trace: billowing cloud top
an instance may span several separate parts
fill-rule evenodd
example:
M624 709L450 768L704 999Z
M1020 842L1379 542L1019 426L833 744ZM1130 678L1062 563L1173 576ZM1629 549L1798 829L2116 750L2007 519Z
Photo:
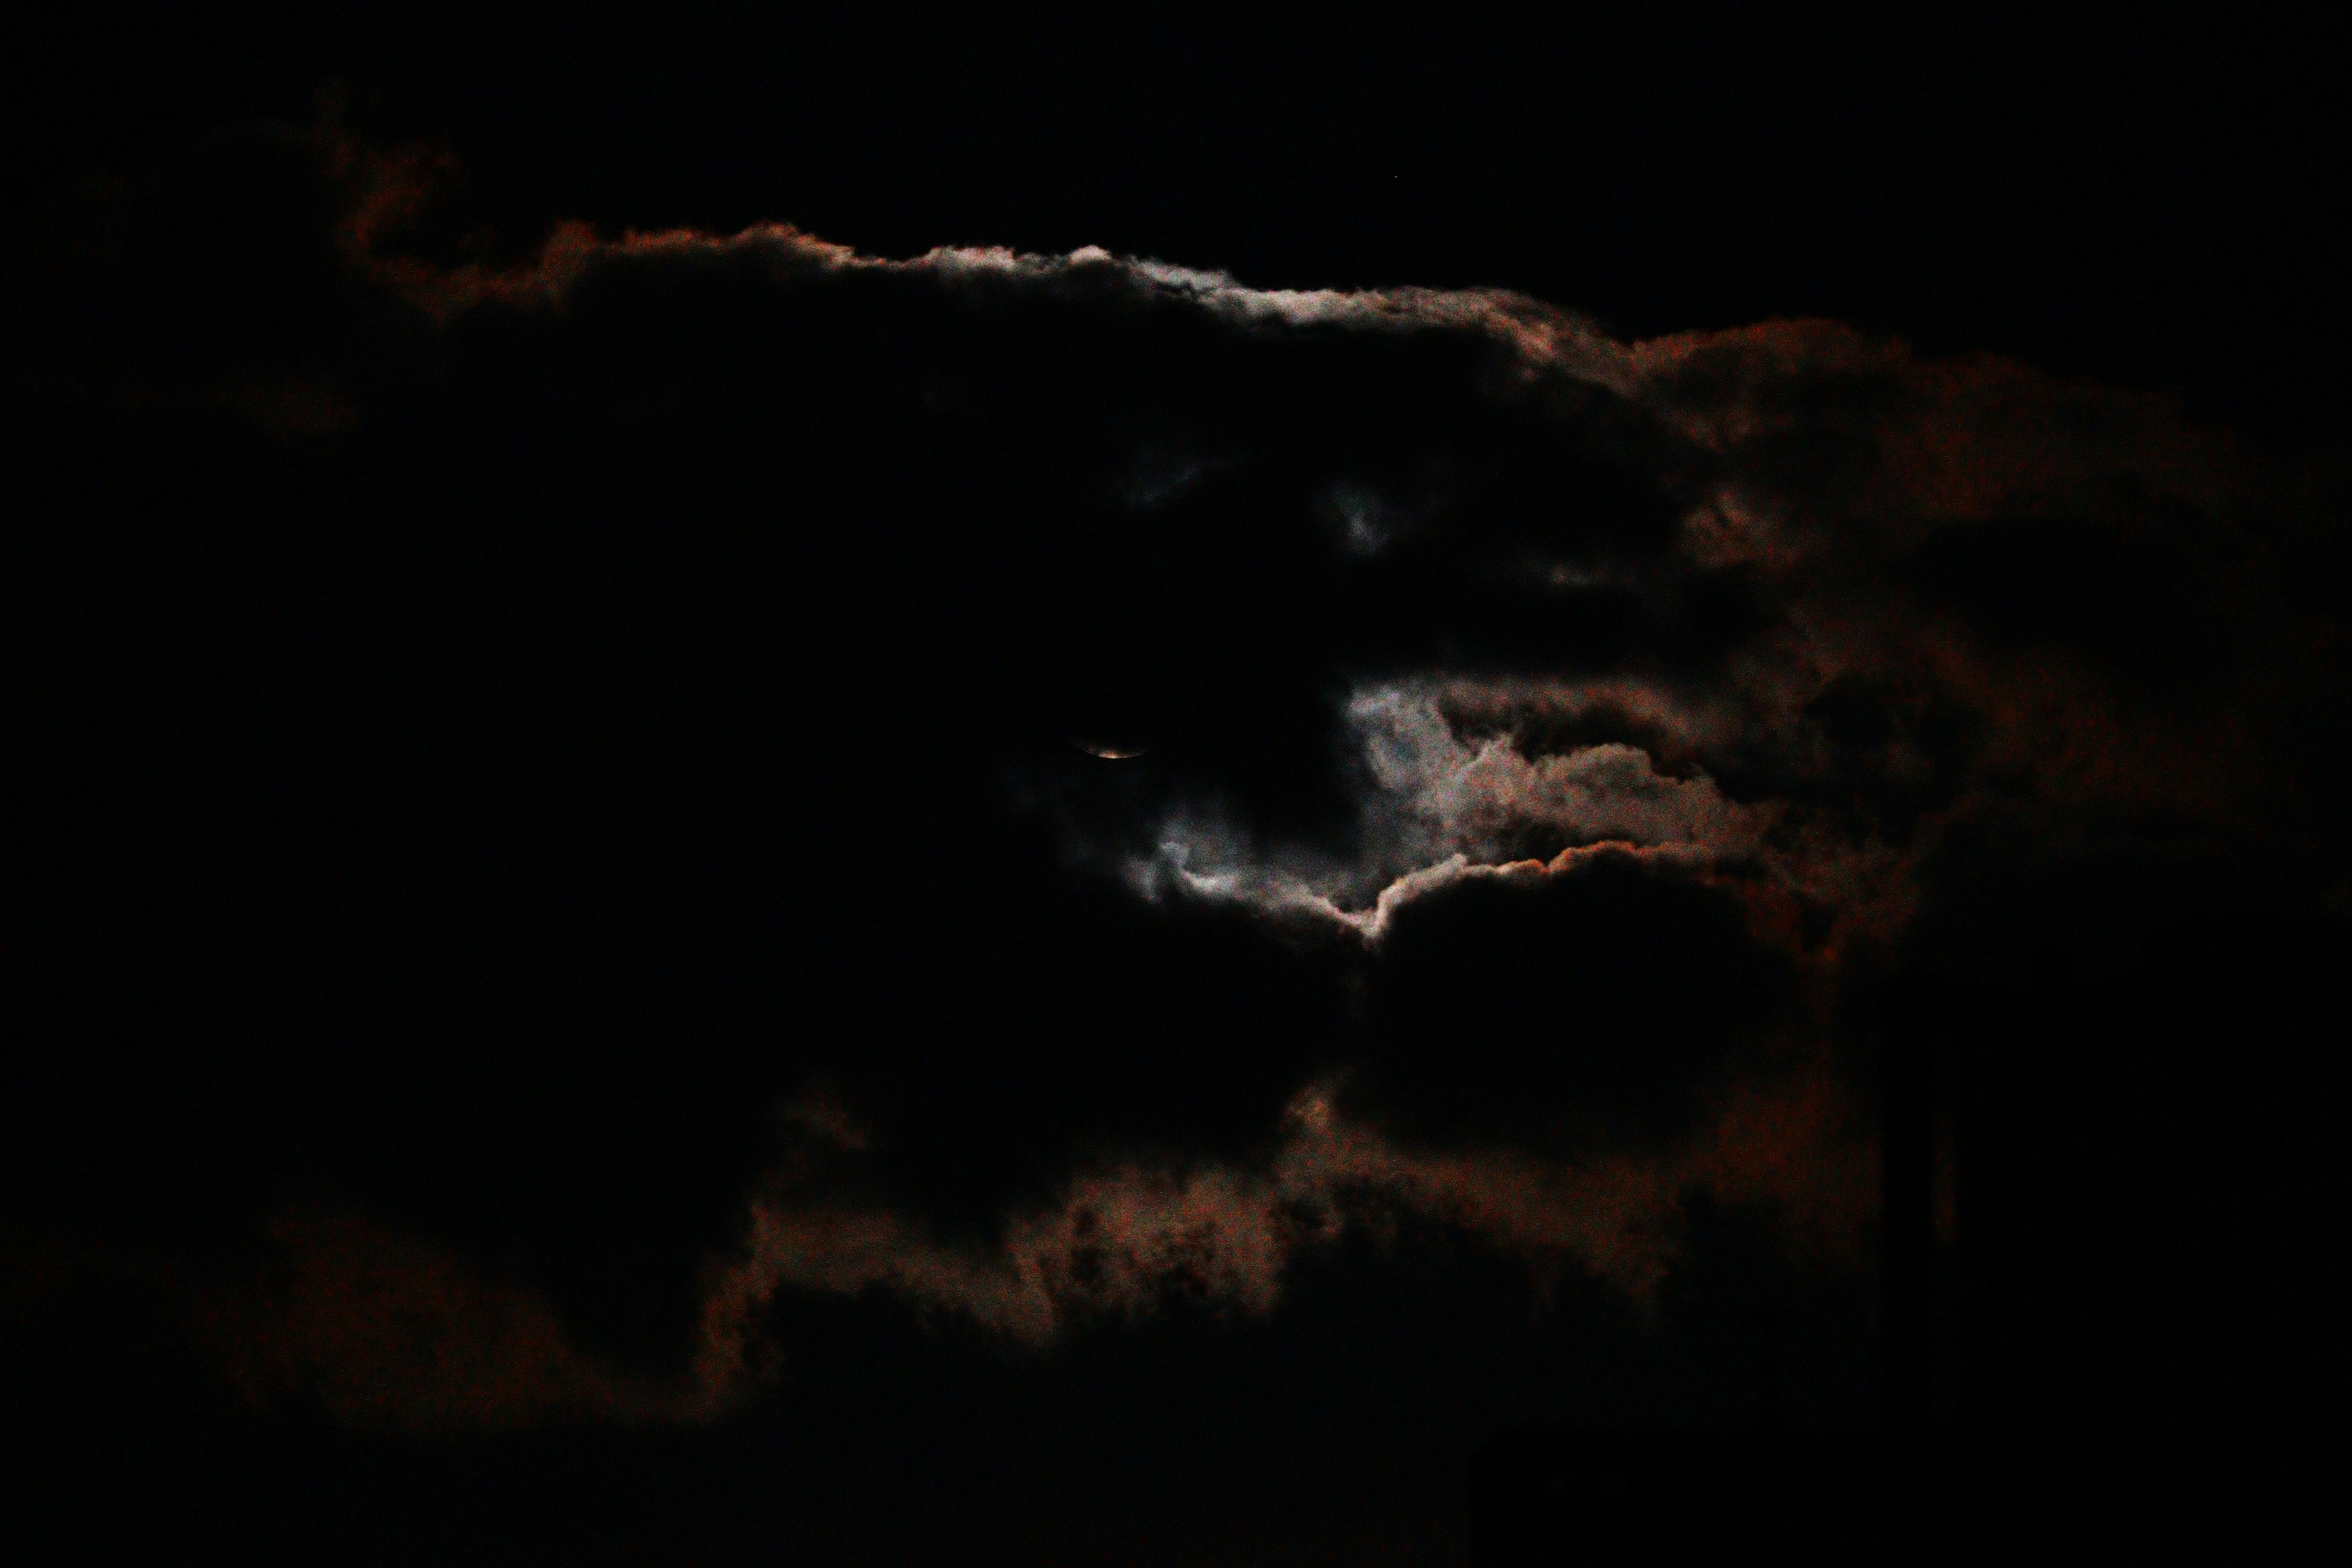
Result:
M623 1258L657 1286L606 1343L698 1346L671 1394L586 1368L532 1300L447 1285L539 1356L527 1403L703 1415L739 1396L777 1291L883 1289L1036 1343L1078 1315L1147 1311L1175 1294L1270 1311L1296 1251L1407 1214L1644 1291L1674 1263L1677 1205L1693 1191L1779 1205L1794 1234L1834 1248L1866 1217L1868 1133L1850 1077L1853 1003L1897 965L1981 973L2117 952L2150 924L2221 901L2341 906L2341 593L2321 568L2327 489L2179 422L2163 404L1987 360L1934 363L1824 321L1622 344L1569 311L1500 291L1273 291L1149 259L958 248L887 261L784 227L604 238L567 227L527 266L438 265L396 250L427 164L307 136L235 143L171 174L11 308L22 514L8 616L29 648L11 680L19 844L53 910L31 942L22 1034L60 1061L41 1102L80 1105L135 1162L41 1145L104 1222L203 1228L320 1185L452 1242L524 1253L568 1302ZM341 1223L302 1222L296 1305L206 1309L246 1336L237 1366L390 1365L362 1331L320 1328L344 1264L397 1295L457 1266ZM353 1407L482 1414L467 1397L366 1394ZM170 1195L158 1183L229 1122L244 1131Z

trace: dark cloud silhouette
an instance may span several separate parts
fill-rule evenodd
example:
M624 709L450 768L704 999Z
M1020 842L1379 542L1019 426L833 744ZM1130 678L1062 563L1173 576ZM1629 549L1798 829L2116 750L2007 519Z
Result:
M17 872L11 1156L93 1226L222 1234L318 1187L471 1256L512 1256L591 1348L575 1352L535 1306L432 1284L467 1344L522 1346L521 1405L593 1408L598 1354L663 1369L716 1407L781 1290L889 1291L1032 1342L1176 1294L1270 1311L1294 1256L1400 1210L1646 1292L1671 1265L1678 1205L1694 1194L1780 1205L1795 1230L1851 1235L1866 1146L1840 988L1898 963L1993 973L2069 945L2094 950L2213 900L2309 909L2344 881L2339 766L2306 672L2339 659L2344 607L2294 568L2295 513L2264 465L2153 403L1990 361L1936 363L1819 321L1622 344L1568 311L1498 291L1275 292L1155 260L960 249L880 260L788 228L604 237L570 227L510 268L405 245L434 161L278 132L230 140L102 207L90 240L11 305L10 854ZM382 1370L394 1352L326 1321L312 1273L259 1343ZM444 1267L350 1232L320 1244L396 1299ZM404 1420L375 1370L334 1396ZM474 1408L434 1384L414 1396L429 1425Z
M1736 897L1622 855L1606 855L1543 879L1465 880L1414 900L1397 912L1366 1004L1368 1090L1426 1137L1507 1138L1526 1147L1557 1146L1562 1122L1657 1138L1687 1126L1731 1054L1784 1018L1790 1006L1792 957L1753 936Z

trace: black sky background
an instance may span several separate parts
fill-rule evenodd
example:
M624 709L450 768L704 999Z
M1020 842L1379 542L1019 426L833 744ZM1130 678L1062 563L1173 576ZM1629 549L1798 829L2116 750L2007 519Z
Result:
M1464 1468L1479 1441L1517 1424L1735 1429L1755 1419L1757 1312L1780 1322L1781 1392L1794 1425L1865 1429L1875 1416L1875 1307L1868 1274L1795 1256L1737 1206L1694 1209L1686 1263L1645 1325L1607 1287L1570 1275L1544 1311L1525 1275L1457 1237L1351 1244L1297 1264L1272 1317L1090 1321L1043 1352L887 1301L782 1298L779 1389L713 1426L355 1434L299 1398L252 1412L187 1348L185 1328L126 1279L263 1251L256 1226L290 1194L380 1222L520 1282L594 1354L668 1375L687 1353L699 1263L730 1242L748 1182L798 1136L778 1108L803 1058L775 1047L814 1005L753 985L764 942L838 956L827 1017L888 1036L1051 994L1042 1040L1087 1040L1094 1012L1150 1034L1110 1067L1074 1046L1043 1054L1032 1079L879 1047L840 1085L936 1135L931 1164L847 1179L984 1235L999 1205L1043 1194L1088 1148L1056 1118L1066 1096L1119 1136L1246 1156L1301 1075L1325 1066L1316 1032L1369 1006L1374 1092L1406 1130L1441 1140L1495 1113L1475 1052L1416 1081L1416 1040L1444 1025L1448 976L1509 993L1523 965L1606 1005L1655 928L1696 945L1729 918L1629 873L1599 929L1470 907L1403 966L1348 990L1328 952L1298 953L1208 914L1162 919L1121 892L1073 886L1052 818L1002 811L999 752L1074 767L1058 733L1105 709L1190 738L1276 819L1323 823L1318 753L1219 731L1195 665L1069 676L1055 650L1113 646L1124 626L1047 616L1034 662L936 675L919 637L903 668L812 700L794 686L822 631L761 631L773 678L733 672L682 710L659 690L612 706L600 676L660 655L714 668L746 645L659 615L553 690L548 754L495 702L450 766L556 770L584 758L724 753L820 823L922 822L873 856L877 881L937 876L961 968L896 967L858 944L895 918L884 895L762 877L777 866L845 868L868 846L745 850L757 804L635 761L520 837L498 806L456 830L513 850L446 873L562 928L536 947L511 930L383 933L399 916L355 899L296 935L320 953L381 941L440 965L257 1000L220 977L269 973L205 893L142 902L151 994L99 987L110 1016L152 1019L193 996L220 1031L280 1031L218 1059L152 1047L111 1057L60 977L78 953L20 904L19 1027L49 1044L10 1047L13 1428L42 1457L14 1485L62 1562L191 1546L301 1561L1459 1561ZM527 258L562 220L605 234L782 221L866 253L1083 247L1223 270L1258 287L1505 287L1589 313L1620 338L1823 316L1927 353L2003 353L2062 376L2178 395L2190 423L2242 431L2288 461L2341 447L2348 130L2317 33L2241 9L2136 22L1662 6L1536 17L1364 5L1325 15L909 7L549 16L481 8L16 17L0 121L12 270L115 188L257 121L307 125L329 104L375 146L446 147L461 171L418 242L441 260ZM2000 1419L2097 1421L2092 1407L2147 1413L2142 1367L2186 1337L2187 1421L2276 1424L2316 1329L2303 1290L2333 1174L2315 1118L2338 936L2246 926L2268 883L2229 906L2225 931L2161 944L2096 981L2028 982L2009 1038L2060 1044L2066 1073L2028 1068L2003 1194L2025 1209L2012 1276L2065 1260L2079 1311L2126 1326L2040 1326L1997 1299L2011 1370L1988 1383ZM284 552L20 557L134 617L217 570L224 614L191 613L226 668L278 670L216 775L163 816L133 785L121 812L167 846L184 832L189 886L238 863L235 836L264 844L300 805L239 794L268 774L273 719L308 700L267 636L239 640L252 560L291 562L286 581L521 586L554 641L593 642L573 589L756 603L761 572L727 551L753 531L646 553L625 526L551 574L561 518L706 502L768 460L751 417L568 469L573 435L551 426L537 455L431 429L431 408L325 480L268 442L58 412L20 398L11 436L34 513L105 530L203 487L242 500ZM488 560L434 534L403 560L307 554L305 519L356 494L380 522L431 509L454 481L472 516L526 519ZM520 1020L562 1047L405 1038L496 995L500 964L583 966ZM1678 1000L1677 1039L1734 1038L1792 982L1724 936L1726 987ZM1682 1113L1673 1063L1633 1079L1549 1084L1624 1131ZM794 744L865 745L905 769L902 800L795 774ZM2118 1195L2091 1180L2210 1105L2201 1160ZM2148 1215L2278 1197L2220 1256ZM1177 1045L1241 1010L1283 1049L1233 1049L1203 1087ZM361 1011L382 1036L324 1061L295 1042L319 1019ZM2288 1042L2214 1077L2178 1066L2212 1035ZM2032 584L1957 582L2032 638ZM1078 593L1150 569L1123 559L1053 567ZM2058 1172L2058 1205L2137 1217L2054 1226L2032 1172ZM564 849L619 820L642 837L592 866ZM883 545L842 544L843 581L877 582ZM860 440L859 409L797 407L836 441ZM689 979L611 1011L615 974ZM735 742L747 701L804 727ZM421 429L449 467L404 469L401 440ZM961 562L929 560L910 596L944 595ZM1028 879L959 890L941 864Z

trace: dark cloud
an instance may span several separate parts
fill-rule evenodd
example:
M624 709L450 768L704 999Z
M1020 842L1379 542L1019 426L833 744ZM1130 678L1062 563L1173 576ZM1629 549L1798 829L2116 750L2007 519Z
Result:
M1425 1140L1506 1137L1525 1147L1557 1147L1568 1128L1661 1138L1684 1129L1727 1069L1728 1058L1784 1018L1795 990L1792 956L1755 937L1736 895L1617 852L1544 878L1465 879L1412 901L1396 913L1364 1005L1367 1091Z
M2217 901L2309 908L2345 876L2310 671L2341 654L2341 605L2295 571L2294 513L2263 464L2152 403L1992 362L1937 363L1818 321L1624 345L1559 309L1497 291L1277 292L1150 260L952 249L885 261L778 226L731 236L557 234L535 260L502 268L404 239L432 167L312 133L235 139L103 206L92 240L10 311L17 526L7 568L19 1015L14 1158L100 1225L227 1230L319 1187L472 1256L517 1256L533 1295L487 1294L370 1231L320 1231L252 1362L390 1420L460 1421L473 1394L386 1392L404 1348L327 1321L339 1268L523 1369L501 1409L595 1407L607 1353L721 1402L781 1291L888 1292L1030 1342L1187 1295L1245 1314L1272 1310L1295 1257L1408 1215L1648 1292L1669 1268L1685 1199L1780 1205L1795 1232L1853 1237L1866 1148L1840 987L1897 963L1990 973Z
M580 1355L547 1303L525 1290L479 1277L434 1247L369 1225L351 1215L298 1212L276 1216L267 1230L270 1250L260 1267L244 1277L193 1292L191 1317L197 1339L219 1359L236 1392L257 1405L309 1400L340 1422L362 1428L425 1433L522 1427L561 1419L674 1416L678 1399L629 1382Z

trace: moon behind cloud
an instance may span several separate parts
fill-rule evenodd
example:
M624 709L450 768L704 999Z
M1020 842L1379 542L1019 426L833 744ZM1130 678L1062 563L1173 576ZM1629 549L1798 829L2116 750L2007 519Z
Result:
M1073 748L1086 754L1103 760L1130 760L1146 754L1150 748L1141 746L1121 746L1100 742L1070 737L1067 742Z

